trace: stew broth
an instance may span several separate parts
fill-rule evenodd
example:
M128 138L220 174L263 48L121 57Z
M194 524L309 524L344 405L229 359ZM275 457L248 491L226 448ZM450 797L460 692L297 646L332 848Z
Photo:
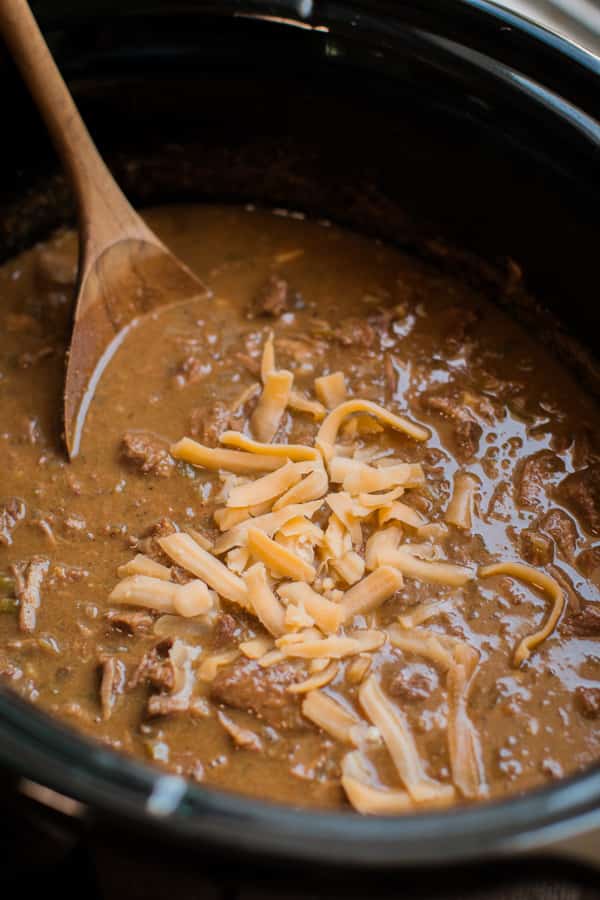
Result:
M149 224L209 286L212 298L161 311L131 329L101 381L89 415L79 456L68 464L61 443L61 393L76 268L76 236L65 231L0 268L0 381L2 469L0 476L0 676L21 695L109 746L204 783L267 799L318 808L352 805L364 812L394 812L521 791L585 767L600 756L600 604L600 476L597 405L563 366L477 287L389 246L301 216L230 207L183 206L149 211ZM270 630L250 611L204 587L158 543L175 532L208 547L225 534L214 521L216 509L235 526L231 492L255 483L269 471L245 479L190 463L187 451L168 449L183 437L216 449L225 430L256 437L264 429L265 347L273 330L273 371L293 373L292 390L268 440L311 448L330 407L347 397L368 400L428 434L424 441L361 411L343 420L331 451L355 478L333 482L331 459L324 470L327 483L314 514L265 536L314 568L316 577L283 578L275 566L262 571L260 536L254 553L237 544L217 556L241 584L249 584L248 569L274 597L286 622ZM358 597L357 613L326 634L300 589L288 596L282 582L305 583L326 601L324 616L379 565L364 565L374 532L388 534L382 567L401 573L394 591L373 609ZM172 598L154 610L111 594L119 583L151 568L149 561L117 573L138 554L166 568ZM282 636L333 641L313 658L292 655ZM413 465L414 483L389 474L387 488L363 486L390 463ZM210 612L184 617L178 588L193 583L188 602L210 604ZM528 565L528 577L514 577L516 569L485 575L485 566L506 561ZM548 635L526 646L523 642L543 629L554 611L560 618ZM326 530L335 516L345 563L331 548L336 536ZM364 506L396 486L396 496L364 513ZM521 292L518 269L511 266L506 291ZM341 638L364 642L346 655ZM281 492L252 513L265 516ZM324 382L315 394L315 378L343 373ZM295 689L314 676L314 690Z

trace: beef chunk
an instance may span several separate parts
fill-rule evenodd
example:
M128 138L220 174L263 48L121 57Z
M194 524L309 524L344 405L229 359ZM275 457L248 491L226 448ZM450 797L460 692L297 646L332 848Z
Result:
M450 420L459 419L464 416L465 408L460 403L455 392L436 392L426 391L419 398L419 403L425 410L432 411Z
M222 401L216 401L211 408L199 407L193 410L190 417L190 432L194 437L198 437L205 443L211 446L216 446L220 435L230 427L231 411Z
M287 281L278 276L273 273L259 291L254 300L252 306L253 314L266 316L279 317L289 309L290 301L290 293Z
M281 664L262 669L256 661L241 660L229 667L220 669L211 686L210 695L214 702L252 713L273 727L285 729L298 729L306 726L301 714L298 700L287 692L287 687L297 680L297 671L291 664Z
M107 612L105 619L116 629L124 631L130 634L143 634L151 631L154 620L153 616L149 613L142 610L120 610Z
M549 537L533 529L525 529L519 534L520 542L520 551L521 555L526 562L533 566L546 566L553 560L553 547L552 542Z
M581 712L586 718L595 719L600 718L600 688L584 687L578 687L576 694L577 704Z
M598 461L597 443L594 433L588 428L584 428L575 435L572 452L572 461L575 469L579 469Z
M545 532L553 538L558 549L565 560L572 562L575 554L578 536L576 525L569 515L564 511L559 509L552 509L542 519L541 526Z
M139 538L130 538L129 541L131 548L143 554L153 557L163 557L164 555L160 546L158 543L158 539L174 533L179 530L176 524L168 517L163 517L145 530Z
M183 585L188 583L192 580L192 576L184 569L179 566L173 565L170 567L171 571L171 578L175 583Z
M332 336L335 341L343 346L370 349L375 345L377 336L375 329L368 322L361 318L355 317L348 317L343 319L338 327L333 329Z
M174 463L165 442L153 434L145 432L128 432L123 435L121 447L122 456L142 473L156 475L162 477L168 477L172 474Z
M596 545L585 550L579 554L576 560L576 565L583 574L597 586L600 586L600 546Z
M596 535L600 534L600 464L594 464L567 476L559 485L558 492L559 496L581 521L586 530L592 534Z
M30 561L23 563L16 563L11 567L15 578L15 593L20 603L19 624L21 631L31 633L35 630L36 624L37 611L41 604L40 590L49 567L49 559L41 557L33 557Z
M479 448L479 443L482 433L482 427L474 420L469 418L465 418L457 422L454 431L454 436L457 450L457 454L461 460L465 461L473 457L477 452Z
M162 688L161 693L151 695L148 700L147 709L148 715L152 717L163 716L180 713L188 713L192 715L206 715L206 703L203 697L194 699L193 694L196 678L193 668L193 664L199 653L199 648L189 647L179 641L167 641L162 643L161 648L168 647L169 661L171 668L171 674L166 682L161 684L153 682L157 686ZM162 658L159 656L159 665L162 665Z
M160 690L173 691L175 683L175 675L173 666L169 653L173 643L170 638L162 641L145 654L128 683L128 689L132 689L143 683L147 683Z
M453 426L453 437L457 454L461 461L466 461L471 458L477 453L482 432L482 428L464 402L461 394L455 387L441 391L424 392L419 399L420 405L426 410L431 411L452 422Z
M566 632L579 637L600 637L600 604L587 602L578 613L572 616L565 622L564 629Z
M548 450L542 450L525 459L521 465L517 478L516 487L516 500L519 505L529 509L537 509L546 496L549 481L559 472L564 471L564 463L555 454Z
M426 700L437 686L437 680L433 672L427 670L423 665L419 669L403 668L390 679L388 686L388 693L392 696L408 702L417 702Z
M238 644L240 640L241 630L239 623L234 617L228 613L223 613L218 616L215 624L213 634L213 645L215 649L221 649L234 644Z
M123 692L125 681L126 670L123 662L113 657L108 657L101 662L100 700L103 718L106 721L111 717L117 696Z
M8 502L0 506L0 543L9 546L13 543L12 533L18 523L24 519L26 514L26 505L24 501L17 498L11 498Z

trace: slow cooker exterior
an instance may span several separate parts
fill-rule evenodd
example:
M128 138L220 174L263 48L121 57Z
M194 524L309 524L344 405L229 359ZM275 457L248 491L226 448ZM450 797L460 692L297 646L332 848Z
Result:
M95 137L130 195L141 204L187 197L252 201L324 215L422 252L435 254L439 236L469 250L453 263L492 286L507 256L518 260L532 289L549 308L548 337L555 314L594 354L600 314L596 307L600 148L600 67L593 57L485 2L398 3L225 2L164 4L150 0L131 4L122 16L117 3L89 3L84 10L65 3L36 3L34 8ZM94 745L4 691L0 693L0 752L5 806L17 810L43 807L50 824L69 835L94 835L99 847L133 841L142 857L159 843L177 855L179 870L212 872L222 880L244 872L302 870L339 885L339 873L353 871L353 888L364 891L363 876L375 870L438 866L552 850L593 863L600 862L600 767L530 794L476 807L390 819L303 812L200 788ZM71 217L70 196L38 120L14 72L8 68L2 72L9 129L0 148L0 256L8 256ZM579 350L571 358L595 390L595 365Z

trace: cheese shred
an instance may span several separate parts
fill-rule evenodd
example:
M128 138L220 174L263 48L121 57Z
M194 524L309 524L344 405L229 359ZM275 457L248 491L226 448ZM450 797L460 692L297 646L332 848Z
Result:
M339 429L345 419L354 413L365 413L372 416L383 424L408 435L418 441L426 441L430 436L429 430L401 416L397 416L377 404L367 400L353 399L344 402L331 411L322 423L314 442L328 462L334 454L335 443Z
M533 650L547 638L555 629L560 619L566 603L566 594L555 579L533 567L518 562L502 562L480 568L479 577L487 577L497 575L506 575L528 583L533 587L543 591L549 596L553 604L549 615L543 627L523 639L519 644L515 652L514 659L515 666L519 666L529 658Z

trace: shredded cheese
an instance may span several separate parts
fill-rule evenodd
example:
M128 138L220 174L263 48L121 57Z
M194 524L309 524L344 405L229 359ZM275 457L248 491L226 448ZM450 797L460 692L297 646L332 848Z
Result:
M434 634L421 630L408 631L401 627L392 625L387 630L388 636L392 645L407 653L423 656L431 661L444 672L448 671L453 664L453 652L441 644L440 635Z
M243 408L245 404L259 394L261 389L258 383L255 382L244 389L232 404L230 409L232 414L235 414Z
M378 468L361 461L340 456L335 456L329 460L330 479L335 483L342 483L343 489L353 495L378 491L385 491L399 487L410 488L419 486L424 483L424 474L421 464L399 463L385 467Z
M288 521L299 516L312 518L321 505L321 500L301 504L293 504L275 512L247 520L221 535L215 543L213 551L216 555L220 555L233 547L246 545L248 532L251 527L262 530L266 535L271 536L279 530Z
M486 795L488 791L484 775L478 734L467 714L467 703L472 677L468 677L467 670L463 664L455 663L448 672L447 680L449 713L448 718L448 744L453 781L464 796L470 799L477 799Z
M275 361L274 338L274 332L271 330L268 335L263 348L263 352L261 360L261 379L264 385L269 375L276 369Z
M171 580L171 572L170 568L159 563L142 554L137 554L133 559L118 568L117 572L120 578L130 575L143 575L167 581Z
M205 550L212 551L213 547L213 543L203 534L196 529L189 527L184 529L193 539L198 544Z
M279 465L283 465L286 461L299 462L312 460L321 461L320 453L313 447L297 444L263 443L252 440L240 432L232 431L225 431L219 438L220 442L229 447L233 447L259 456L280 457Z
M398 570L390 566L382 566L376 569L346 592L340 604L344 611L344 621L349 622L357 615L365 615L375 610L401 588L403 584L403 576Z
M309 399L305 397L299 392L291 389L288 404L289 408L295 411L312 415L315 421L321 421L327 413L326 409L321 403Z
M445 514L445 521L463 530L471 530L475 495L478 485L477 479L469 473L459 472L454 476L453 493Z
M375 510L384 507L388 507L404 493L404 487L397 487L390 491L382 493L368 493L364 492L358 495L359 503L364 507Z
M325 533L324 551L334 558L340 558L347 552L352 551L352 539L350 534L337 515L333 514L329 518L328 524Z
M208 612L213 607L213 595L202 581L193 581L185 585L181 585L166 581L162 579L144 575L132 575L125 578L114 588L109 597L111 601L149 608L165 613L175 613L184 617L200 615Z
M250 419L250 426L253 433L259 441L268 442L272 440L280 426L281 420L286 409L293 380L293 374L286 370L272 371L266 375L262 392L257 405Z
M273 505L273 512L291 504L296 504L308 502L322 497L327 493L328 487L328 478L325 470L322 466L318 466L298 483L283 494Z
M436 616L447 607L450 601L446 600L428 602L419 604L409 612L399 616L398 619L402 626L407 629L411 629Z
M417 529L417 536L429 540L433 539L442 540L448 536L448 527L443 523L435 522L423 525Z
M170 453L174 458L183 460L197 466L216 471L224 470L238 474L255 474L273 471L285 463L285 459L274 455L244 453L220 448L209 448L191 439L186 437L170 447Z
M379 730L398 773L412 800L417 803L426 802L451 803L454 797L454 787L436 781L427 775L417 749L414 738L404 716L383 692L375 676L371 675L361 686L359 690L360 703L371 721Z
M346 680L351 684L354 685L360 684L365 678L371 667L371 660L368 655L356 657L349 663L345 673Z
M302 713L333 738L361 749L346 754L342 764L342 785L352 806L363 814L394 814L414 808L416 804L445 805L453 800L454 787L435 780L426 772L406 717L382 689L377 677L378 651L388 639L395 649L429 659L445 676L448 692L448 745L453 784L467 798L484 797L487 791L478 735L468 716L468 695L479 660L478 651L460 639L420 627L452 602L453 597L421 603L398 616L398 622L384 629L356 627L403 588L403 577L457 588L474 577L471 568L446 561L440 546L452 526L468 531L472 525L478 478L458 471L443 522L427 522L417 495L406 503L405 492L425 485L425 473L421 464L404 462L392 451L367 439L387 426L420 442L428 439L430 430L365 399L346 399L346 381L341 370L315 379L316 401L293 389L294 373L277 369L273 331L264 342L261 364L261 385L252 384L233 405L240 410L255 393L260 395L249 425L256 440L238 431L224 431L215 449L184 437L170 448L173 457L218 473L222 483L213 517L221 533L214 543L196 531L178 532L158 540L164 553L196 578L183 585L171 581L173 570L141 554L119 568L120 580L109 599L146 607L163 614L156 624L156 634L180 634L201 645L219 607L217 594L255 616L269 635L241 642L236 650L203 656L196 673L201 680L212 681L220 666L232 663L240 653L265 668L293 658L307 673L287 688L289 694L303 696ZM542 628L522 640L514 654L519 666L556 627L567 599L559 583L548 575L517 562L481 567L479 576L510 575L544 591L554 603ZM314 445L272 443L288 409L309 414L320 424ZM364 748L383 739L404 788L382 787ZM321 689L339 682L357 686L360 704L368 722ZM173 658L183 690L191 690L192 663L201 650L180 645ZM261 750L260 738L219 712L219 721L239 746ZM369 537L363 549L363 530Z
M203 581L199 580L193 580L184 585L179 585L174 597L174 609L175 613L185 618L190 618L207 613L214 605L214 595Z
M237 508L229 508L225 507L215 510L213 517L216 524L221 531L228 531L237 525L247 521L251 518L259 516L268 512L271 507L271 502L267 501L266 503L256 505L251 507ZM213 546L204 549L213 549Z
M272 635L279 636L285 632L285 611L269 585L264 564L259 562L248 569L243 576L249 603L252 610L264 626Z
M285 602L300 605L304 608L317 626L326 634L333 634L340 628L343 618L343 609L312 589L307 583L299 581L285 584L278 586L278 594Z
M373 570L379 567L382 563L382 556L388 552L396 550L399 546L402 538L402 529L397 526L391 526L387 528L373 533L368 540L365 549L365 563L367 569Z
M316 378L314 383L315 387L315 392L318 399L329 411L343 403L346 399L347 393L345 379L343 372L338 371L327 375Z
M345 418L354 413L366 413L394 429L402 432L419 441L426 441L430 436L429 430L403 417L395 415L377 404L367 400L353 399L341 404L331 411L322 423L316 437L315 443L327 461L333 456L338 431Z
M384 550L379 553L379 559L382 563L394 566L408 577L429 583L440 584L457 587L461 586L473 578L473 571L467 567L441 561L429 561L420 559L403 549Z
M359 751L355 750L346 754L342 761L342 771L341 784L350 802L356 811L364 815L395 815L409 811L414 805L409 794L405 791L400 789L392 789L376 786L372 783L373 777L368 765L366 757Z
M289 488L298 483L308 470L307 465L312 467L312 463L295 463L289 462L275 471L247 484L243 484L233 488L229 493L226 506L230 508L245 508L272 501L286 492Z
M542 628L523 639L517 647L514 658L515 665L519 666L530 657L532 651L550 635L556 627L564 609L566 601L566 595L556 580L550 576L530 566L521 563L511 562L502 562L480 568L479 573L480 577L487 577L495 575L506 575L522 580L547 593L553 602L553 606L545 624Z
M355 744L355 727L360 724L360 719L332 698L318 690L314 690L307 693L302 705L302 711L303 715L332 737L344 743Z
M241 606L245 609L249 609L246 586L241 578L231 571L222 563L211 554L199 546L189 535L179 532L160 538L158 542L165 553L179 565L203 580L221 596Z
M354 585L363 578L365 570L365 561L356 551L348 551L341 557L330 560L330 565L343 581L349 585Z
M325 668L313 674L303 681L288 686L287 690L289 693L296 694L308 693L325 686L334 680L339 670L339 663L334 662L328 664Z
M325 500L328 505L349 532L353 543L358 544L362 544L362 531L360 519L369 515L371 511L363 507L356 501L346 491L340 491L335 493L331 493L326 496Z
M315 625L314 619L309 615L301 604L290 603L285 610L285 626L288 631L299 631L306 628L309 628Z
M421 527L427 523L425 517L419 512L409 505L396 501L385 507L380 508L378 512L379 525L381 526L390 521L398 521L411 527L417 529Z
M221 653L210 655L202 659L197 672L199 680L206 682L212 682L217 674L218 669L223 666L228 665L236 660L239 655L239 650L237 649Z
M307 639L292 643L284 643L281 638L276 641L278 648L283 650L286 656L310 659L325 657L331 659L338 659L377 649L385 643L385 634L377 630L365 630L355 633L353 637L333 636L321 639Z
M304 538L314 544L321 545L325 538L323 530L317 525L306 518L299 516L295 517L285 522L279 530L279 533L287 537L297 537Z
M262 658L273 649L273 642L271 638L265 637L261 637L239 643L239 648L243 655L250 659L255 660Z
M283 652L277 649L274 649L268 653L263 656L258 662L259 666L263 668L267 668L273 665L275 665L281 662L286 658Z
M249 527L247 535L247 545L251 555L264 563L269 570L280 576L305 581L312 582L316 575L315 568L294 552L268 537L263 531L255 527Z

